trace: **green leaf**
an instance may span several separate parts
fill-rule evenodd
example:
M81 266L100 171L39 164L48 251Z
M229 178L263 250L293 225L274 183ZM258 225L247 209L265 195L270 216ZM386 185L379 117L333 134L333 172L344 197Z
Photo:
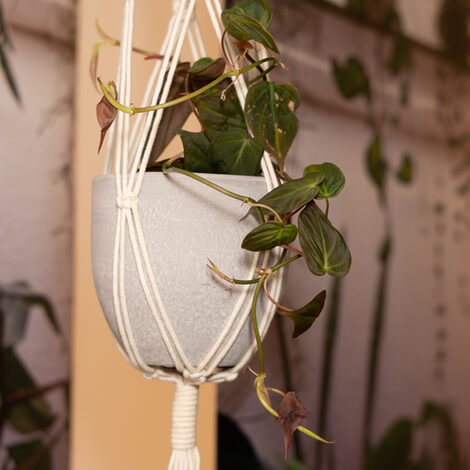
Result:
M387 164L382 155L381 138L379 134L376 134L373 139L367 151L367 167L370 175L374 182L379 188L383 191L385 178L387 170Z
M315 298L303 307L289 312L284 313L284 315L289 317L294 323L293 339L294 338L298 337L309 329L320 314L324 305L326 297L326 291L324 290L315 296Z
M254 136L262 143L265 150L276 159L282 171L284 167L284 162L288 151L295 138L298 127L298 121L295 113L300 101L298 90L291 83L281 84L276 84L272 82L263 81L252 86L247 93L245 107L245 114L247 122Z
M260 199L258 202L268 206L275 210L278 214L282 215L287 214L303 206L313 200L317 195L319 191L319 185L325 176L321 173L309 173L301 178L289 181L275 188Z
M313 202L301 211L299 218L299 238L307 265L311 272L316 275L321 276L327 273L334 277L342 277L348 273L351 265L351 255L344 239L338 230L333 226L314 202Z
M403 157L401 165L397 172L396 176L397 176L398 180L405 184L410 184L413 179L413 164L412 159L410 154L406 153Z
M184 162L184 169L194 172L207 173L213 173L210 157L210 142L203 132L195 133L183 130L179 130L179 134L183 143L184 155L183 164Z
M235 8L224 10L221 15L222 21L229 34L235 38L244 41L253 40L261 44L270 50L279 55L279 49L274 39L263 24L259 21L240 10L235 7Z
M356 57L350 57L343 65L334 59L332 61L333 73L337 87L343 96L348 99L351 99L361 95L370 98L370 87L368 75L362 63Z
M264 0L243 0L236 5L230 10L237 10L255 19L261 23L266 29L270 26L272 19L272 10L269 4Z
M245 130L236 128L228 131L215 137L212 142L212 159L215 170L219 173L243 175L256 176L260 174L260 165L263 152L263 146L254 138L250 138Z
M214 139L219 134L235 128L241 129L247 131L244 115L233 86L225 94L225 100L221 99L222 90L215 88L211 89L207 94L200 95L192 100L198 111L204 127L205 132L210 140Z
M39 440L33 440L31 441L13 445L7 447L8 453L11 459L15 462L17 470L25 469L32 470L51 470L52 468L49 449Z
M23 433L28 433L46 429L54 422L55 418L51 411L49 406L43 398L39 397L35 397L27 402L16 404L7 410L6 417L7 422L18 432ZM29 373L15 353L12 348L5 348L3 352L4 356L5 375L6 379L5 390L7 397L18 390L31 389L36 387L35 383Z
M379 442L371 451L367 460L366 470L402 470L409 462L412 444L412 434L413 428L412 421L408 419L400 419L392 424L386 432L384 436Z
M307 166L304 171L304 175L311 173L320 173L324 175L324 180L320 183L319 192L316 197L318 199L330 198L339 195L345 184L345 178L341 170L335 165L328 162L317 164Z
M280 222L269 221L260 225L247 234L242 243L242 248L251 251L266 251L281 245L287 245L295 240L298 230L295 225L285 225Z

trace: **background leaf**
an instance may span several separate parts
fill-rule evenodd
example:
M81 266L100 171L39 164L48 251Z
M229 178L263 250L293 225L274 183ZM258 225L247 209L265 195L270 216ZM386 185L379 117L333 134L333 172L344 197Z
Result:
M298 122L295 112L299 104L299 92L294 86L288 83L284 84L276 84L272 82L264 81L251 86L247 94L245 105L245 114L247 122L254 136L262 143L265 150L277 160L279 167L283 169L286 156L295 138L298 127Z
M412 421L408 419L401 419L392 424L386 432L384 436L374 448L370 451L367 461L366 470L403 470L408 463L410 457L412 442L412 432L413 428Z
M320 173L324 175L324 179L319 186L319 192L316 197L316 199L321 199L335 197L341 192L345 184L345 177L341 170L335 165L328 162L320 164L307 166L304 171L304 175L311 173Z
M384 189L384 183L387 170L387 166L386 162L383 157L382 153L381 138L379 134L375 134L371 143L367 151L367 166L369 174L374 182L382 192Z
M263 154L263 147L256 139L249 137L246 131L238 128L236 128L216 136L212 141L212 155L214 169L219 173L255 176L259 175L261 159Z
M338 230L334 228L315 203L311 203L301 211L299 218L299 238L307 265L311 272L316 275L321 276L327 273L335 277L342 277L348 273L351 265L351 256L348 248L342 236Z
M333 73L337 87L345 99L351 99L363 95L370 100L371 94L369 79L366 71L362 63L356 57L350 57L341 65L337 60L333 59L332 62Z
M293 339L294 338L298 337L309 329L320 314L324 305L326 297L326 291L324 290L315 296L315 298L303 307L289 312L285 312L284 315L288 316L294 323Z
M49 451L40 440L33 440L28 442L12 445L7 448L10 458L15 462L17 470L27 469L28 470L51 470L52 468L51 460Z
M403 155L403 156L401 165L396 174L398 180L405 184L410 184L413 179L413 163L411 155L407 153Z
M36 397L24 403L20 403L11 407L7 412L6 419L9 424L18 432L25 433L46 429L54 422L55 418L47 402L41 397ZM6 380L5 389L6 395L8 396L19 390L36 388L36 384L27 370L15 353L12 348L6 348L3 352L4 358L5 376Z

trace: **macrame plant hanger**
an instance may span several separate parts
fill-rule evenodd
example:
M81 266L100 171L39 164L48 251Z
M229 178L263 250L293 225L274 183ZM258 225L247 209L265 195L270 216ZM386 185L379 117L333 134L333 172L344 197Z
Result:
M120 350L131 365L143 372L148 379L157 378L175 383L175 393L173 405L171 441L173 451L168 470L200 470L200 458L196 443L196 422L199 386L207 381L218 383L235 379L238 374L256 350L255 339L238 364L228 369L217 370L221 360L230 349L250 314L251 299L248 295L250 286L242 286L234 310L202 362L195 367L185 354L173 329L159 293L150 261L139 215L139 195L153 143L162 117L163 109L154 112L133 116L119 112L111 130L103 174L115 173L117 192L117 218L113 262L113 291L114 307L121 341ZM143 100L144 105L166 102L184 42L187 41L194 60L207 56L195 12L195 0L173 0L173 12L161 50L162 59L156 61ZM132 330L125 289L124 265L126 245L125 237L129 238L139 277L148 305L153 315L155 323L175 366L175 371L146 364L141 355ZM119 64L116 83L120 101L128 107L131 103L131 77L134 0L125 0ZM220 42L224 28L220 20L221 6L218 0L204 0L213 27ZM268 192L279 183L269 156L265 153L261 165ZM264 336L275 312L275 305L269 304L259 324L260 334ZM239 100L242 106L248 89L242 75L233 81ZM267 265L269 253L262 255L254 254L250 273L252 277L257 267ZM283 278L280 274L273 279L271 287L273 298L279 298ZM228 56L232 62L236 64L236 54L228 40L225 45Z

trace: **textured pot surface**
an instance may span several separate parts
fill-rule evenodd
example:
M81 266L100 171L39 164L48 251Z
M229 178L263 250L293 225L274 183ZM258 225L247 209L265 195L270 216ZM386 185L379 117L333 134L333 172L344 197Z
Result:
M193 365L199 364L217 339L240 296L242 286L233 287L219 279L206 268L208 257L227 275L243 279L247 278L253 261L253 254L241 249L241 242L248 231L257 224L253 214L240 221L247 214L247 206L185 176L176 174L146 173L138 202L138 208L152 268L161 297L173 328L187 356ZM92 232L92 260L95 285L101 305L114 336L122 344L118 329L113 300L113 257L118 209L116 205L116 187L114 174L95 177L93 185ZM125 290L131 325L140 353L147 364L170 367L174 365L161 337L155 320L149 307L140 282L128 230L126 231L125 266ZM204 177L226 188L257 200L267 191L263 177L253 177L210 174ZM254 337L248 320L237 340L219 365L224 366L234 365L246 351ZM251 304L252 285L241 312ZM264 314L264 298L259 305L259 322Z

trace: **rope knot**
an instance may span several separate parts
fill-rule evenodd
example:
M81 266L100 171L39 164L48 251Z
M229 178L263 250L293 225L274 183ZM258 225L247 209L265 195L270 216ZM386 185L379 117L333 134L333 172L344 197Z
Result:
M122 209L126 208L127 209L132 209L132 208L135 204L137 200L137 195L134 193L130 192L126 192L117 197L116 204L118 208Z

